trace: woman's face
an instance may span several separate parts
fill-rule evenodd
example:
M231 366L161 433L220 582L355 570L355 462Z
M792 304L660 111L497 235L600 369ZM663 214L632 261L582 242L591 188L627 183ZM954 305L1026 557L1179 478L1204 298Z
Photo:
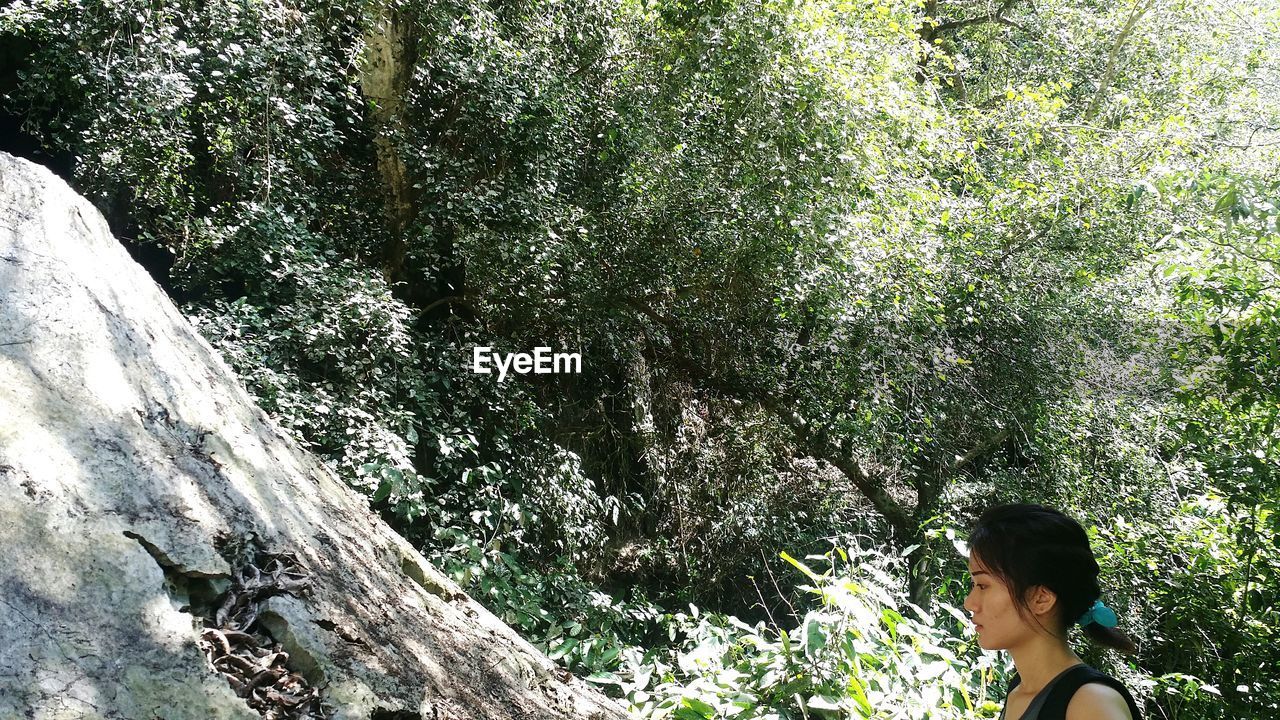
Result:
M976 628L979 646L988 650L1007 649L1020 643L1033 629L1020 613L1006 584L983 566L980 560L971 554L969 560L969 570L972 580L972 587L963 604L965 609L969 611Z

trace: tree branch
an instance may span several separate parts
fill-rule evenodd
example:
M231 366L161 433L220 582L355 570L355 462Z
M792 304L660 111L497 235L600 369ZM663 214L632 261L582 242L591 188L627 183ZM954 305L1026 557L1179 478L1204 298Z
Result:
M998 8L986 15L958 20L947 21L933 26L931 32L931 37L935 37L942 32L947 32L973 25L989 23L1005 24L1026 31L1025 27L1003 16L1018 0L1005 0Z
M962 456L957 456L949 468L952 473L959 472L982 456L1004 443L1011 434L1011 430L1005 428L975 446Z
M814 424L794 409L794 403L769 391L752 387L739 378L726 378L723 373L716 374L704 363L700 363L682 345L672 322L659 314L645 302L630 299L626 304L644 315L666 330L672 344L672 361L691 379L721 394L753 402L780 420L792 433L798 445L812 458L826 462L841 471L889 524L900 537L910 537L916 530L912 510L896 500L888 493L883 479L868 473L846 447L821 437L814 430Z
M816 436L811 432L812 424L787 405L782 399L762 390L747 392L749 397L778 418L791 429L799 444L810 456L828 463L839 470L852 481L859 491L899 534L906 538L915 530L911 511L889 495L882 479L867 473L860 463L846 448Z
M1100 108L1102 100L1114 78L1117 68L1117 62L1121 49L1136 27L1137 23L1150 8L1155 0L1135 0L1135 3L1125 24L1109 50L1105 70L1099 85L1086 109L1083 117L1086 122L1091 121L1096 115Z

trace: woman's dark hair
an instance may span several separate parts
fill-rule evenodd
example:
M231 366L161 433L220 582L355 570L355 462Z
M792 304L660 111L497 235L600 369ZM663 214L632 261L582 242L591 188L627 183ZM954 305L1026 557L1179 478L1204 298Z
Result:
M969 548L983 567L1005 583L1020 611L1030 614L1028 595L1035 586L1044 586L1057 596L1059 630L1064 632L1100 598L1098 579L1099 567L1092 552L1087 534L1079 523L1054 509L1032 504L1012 504L993 507L982 514L970 535ZM1094 623L1084 626L1084 633L1096 643L1127 653L1137 652L1134 642L1123 632Z

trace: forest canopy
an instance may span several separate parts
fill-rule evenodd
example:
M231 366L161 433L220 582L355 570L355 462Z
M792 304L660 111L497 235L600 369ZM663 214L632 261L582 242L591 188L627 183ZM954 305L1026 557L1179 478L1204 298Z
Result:
M10 0L0 12L0 90L12 147L61 171L103 210L113 228L282 427L328 462L397 529L533 642L646 718L991 717L1008 668L979 650L958 606L966 587L963 536L978 512L997 502L1032 501L1060 506L1090 527L1106 596L1142 649L1135 657L1089 656L1136 687L1151 718L1271 717L1279 709L1280 435L1280 6L1263 0L999 1L335 0ZM582 373L504 377L471 372L473 348L580 352Z

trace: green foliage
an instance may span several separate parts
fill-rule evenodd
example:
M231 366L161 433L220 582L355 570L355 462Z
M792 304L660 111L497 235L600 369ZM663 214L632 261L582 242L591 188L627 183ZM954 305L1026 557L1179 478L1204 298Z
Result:
M954 596L953 530L994 499L1044 499L1095 518L1117 598L1147 648L1137 660L1151 698L1169 717L1233 717L1274 710L1275 616L1280 317L1275 139L1276 9L1237 2L1008 3L916 2L605 0L403 3L136 2L132 0L16 0L0 11L0 34L20 58L6 103L47 146L75 155L75 180L133 245L167 248L175 265L153 268L267 411L490 607L561 661L653 717L989 716L994 667L973 649L944 603L937 617L909 606ZM814 575L792 621L746 624L706 609L776 618L797 593L793 583L755 584L781 546L803 553L859 532L909 552L905 563L865 551ZM546 344L583 352L584 375L498 381L466 369L475 344L516 351ZM369 89L369 51L384 42L400 69L382 91ZM661 611L691 599L705 610Z
M1182 378L1181 396L1191 412L1183 435L1197 446L1216 487L1228 492L1233 499L1254 503L1275 497L1275 469L1280 460L1280 437L1275 430L1280 408L1280 296L1275 284L1280 267L1279 184L1250 177L1232 177L1213 173L1187 179L1175 197L1183 199L1177 230L1165 272L1175 279L1189 333L1177 356L1190 369Z
M332 459L351 477L363 463L376 459L410 471L410 452L404 437L414 420L398 370L416 360L409 309L394 299L384 281L336 252L324 238L307 230L295 217L260 207L233 234L218 239L218 256L213 268L201 268L203 282L237 282L246 294L230 301L221 299L187 309L197 327L250 382L256 400L313 449Z
M1221 497L1211 493L1183 504L1168 523L1130 523L1117 516L1110 526L1099 530L1100 545L1108 550L1100 559L1109 578L1147 612L1124 614L1138 619L1136 630L1144 644L1143 656L1152 667L1182 669L1143 681L1172 717L1221 718L1264 716L1275 711L1280 701L1280 687L1271 675L1257 672L1257 668L1275 666L1277 627L1275 578L1280 566L1276 542L1279 537L1273 510L1231 506Z
M1179 484L1201 494L1178 513L1174 525L1130 531L1133 553L1173 558L1172 566L1163 562L1157 570L1169 580L1151 588L1152 602L1183 622L1167 622L1153 628L1154 651L1164 667L1178 667L1208 681L1209 694L1180 676L1167 688L1191 717L1224 717L1273 712L1280 706L1280 693L1270 678L1252 669L1273 664L1277 618L1273 588L1280 573L1280 500L1275 479L1280 460L1280 436L1275 427L1280 410L1279 299L1275 285L1280 246L1275 199L1280 186L1253 173L1207 173L1174 176L1158 186L1176 221L1170 233L1164 273L1175 280L1181 333L1172 355L1179 365L1179 450L1192 482L1184 478Z
M784 553L784 558L803 574L816 606L784 627L760 622L752 627L735 618L697 613L677 618L685 638L670 658L628 650L616 677L633 713L644 718L793 718L816 717L867 718L995 718L999 710L995 685L1002 672L991 656L978 653L960 610L945 604L938 618L906 604L905 591L893 567L901 561L869 548L848 552L838 551L813 558L830 564L822 575Z
M233 301L219 300L187 308L194 324L242 375L256 400L304 444L327 459L351 485L364 491L407 534L425 542L449 542L442 530L487 538L538 557L560 555L578 559L601 541L604 508L575 456L520 428L536 424L539 410L518 393L507 392L491 380L471 373L458 361L466 352L454 343L422 337L414 330L411 310L392 293L383 277L328 248L326 240L288 216L263 210L261 216L220 243L219 265L205 269L204 280L234 279L246 294ZM490 423L475 415L476 406L494 412ZM236 269L258 267L261 274Z
M339 4L288 9L263 3L216 2L151 4L108 0L38 0L7 5L0 30L33 46L13 101L28 119L27 127L50 145L74 151L80 190L139 227L142 235L190 260L205 259L221 237L250 222L266 208L278 208L329 231L344 214L360 211L360 167L367 157L358 96L349 83L353 17Z
M633 589L623 597L611 596L580 577L566 559L542 569L526 566L515 556L446 528L438 539L445 541L431 558L482 603L541 650L571 670L598 682L611 677L610 672L619 667L623 651L652 643L655 637L663 637L680 619L660 609Z

